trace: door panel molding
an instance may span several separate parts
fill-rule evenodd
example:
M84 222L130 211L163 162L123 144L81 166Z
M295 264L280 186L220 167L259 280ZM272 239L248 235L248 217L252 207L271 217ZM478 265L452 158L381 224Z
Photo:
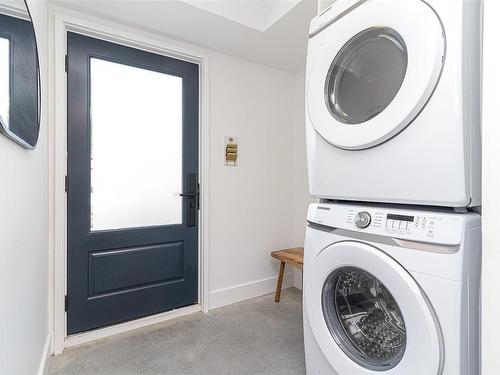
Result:
M167 243L115 249L92 252L89 253L89 283L88 299L99 298L106 295L130 292L142 288L148 288L183 280L184 276L184 270L182 267L185 255L184 250L183 241L176 241ZM150 253L157 253L159 260L174 253L177 262L168 264L167 268L153 267L149 264L141 262L141 258ZM117 266L130 275L126 280L116 277L111 280L106 279L105 275L110 272L116 271ZM117 264L111 265L109 260L119 258L123 260ZM125 264L127 258L133 260L132 266ZM121 272L117 272L117 276L124 274Z
M173 317L198 311L208 312L209 306L208 282L209 226L209 136L209 56L200 49L183 45L174 41L132 28L125 28L121 25L85 15L78 12L68 11L52 5L49 9L54 41L54 47L49 56L52 60L54 85L49 92L50 108L49 118L54 125L49 131L49 208L50 212L49 223L50 236L49 248L54 250L50 255L50 279L54 286L51 290L50 305L51 329L54 335L51 352L57 354L61 353L64 348L131 329L169 319ZM66 36L68 31L82 34L131 47L199 64L199 177L200 185L199 240L199 261L198 275L199 305L185 308L89 332L68 337L66 330L66 315L64 309L64 298L66 294L66 261L66 221L66 194L64 184L67 168L66 162L67 112L67 82L65 70Z

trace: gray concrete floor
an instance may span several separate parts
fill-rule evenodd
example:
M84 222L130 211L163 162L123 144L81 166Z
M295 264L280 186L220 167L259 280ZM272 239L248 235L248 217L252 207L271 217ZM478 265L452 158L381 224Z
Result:
M210 374L219 375L282 374L292 375L305 373L302 327L302 307L301 294L296 288L283 291L280 304L274 303L274 295L268 295L211 311L207 314L198 313L97 341L67 350L61 355L52 358L50 374L54 375L87 374L97 375L160 374L165 375Z

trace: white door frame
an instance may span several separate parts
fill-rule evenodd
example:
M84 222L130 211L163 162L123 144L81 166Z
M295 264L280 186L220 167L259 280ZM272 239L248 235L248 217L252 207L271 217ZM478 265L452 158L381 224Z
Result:
M49 88L49 120L54 125L49 128L49 215L50 247L53 251L50 264L50 278L53 288L50 298L50 313L53 337L53 354L61 354L64 348L155 323L197 311L207 312L209 308L208 278L209 232L209 74L209 56L202 51L135 29L126 27L55 6L51 6L49 12L51 16L51 36L49 46L49 80L51 84ZM67 287L67 271L66 267L67 253L67 197L64 184L67 168L67 76L65 70L65 57L67 49L66 37L68 31L75 32L97 38L198 64L200 68L200 113L199 174L201 199L200 204L199 239L199 304L84 333L68 336L66 329L66 317L64 303Z

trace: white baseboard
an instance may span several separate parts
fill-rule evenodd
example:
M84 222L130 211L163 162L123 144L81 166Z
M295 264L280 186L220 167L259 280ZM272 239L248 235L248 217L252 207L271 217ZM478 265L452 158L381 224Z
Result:
M251 282L230 287L216 290L210 292L209 297L210 309L213 309L239 302L264 295L275 292L277 280L277 276ZM285 274L282 287L284 289L293 286L293 273Z
M50 333L49 333L46 338L39 367L38 374L39 375L47 375L49 374L50 364L51 354L50 356L51 339L52 337Z
M66 338L64 342L64 348L72 347L121 333L127 332L136 329L159 323L179 317L201 311L201 306L197 304L195 305L189 306L154 315L127 322L78 334L71 335Z
M301 290L303 289L303 271L299 269L295 268L293 270L293 286L298 289Z

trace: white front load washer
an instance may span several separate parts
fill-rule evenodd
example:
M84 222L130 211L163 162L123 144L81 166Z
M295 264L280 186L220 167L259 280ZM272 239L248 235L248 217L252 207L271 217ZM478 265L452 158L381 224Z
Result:
M482 5L479 0L337 0L328 10L311 21L306 72L306 129L310 193L318 198L341 200L396 203L454 207L476 206L480 204L480 82Z
M307 374L370 375L380 374L401 375L480 375L480 299L479 294L481 247L480 215L472 213L459 214L444 210L438 211L340 203L326 204L317 203L309 206L305 248L304 271L304 333Z

